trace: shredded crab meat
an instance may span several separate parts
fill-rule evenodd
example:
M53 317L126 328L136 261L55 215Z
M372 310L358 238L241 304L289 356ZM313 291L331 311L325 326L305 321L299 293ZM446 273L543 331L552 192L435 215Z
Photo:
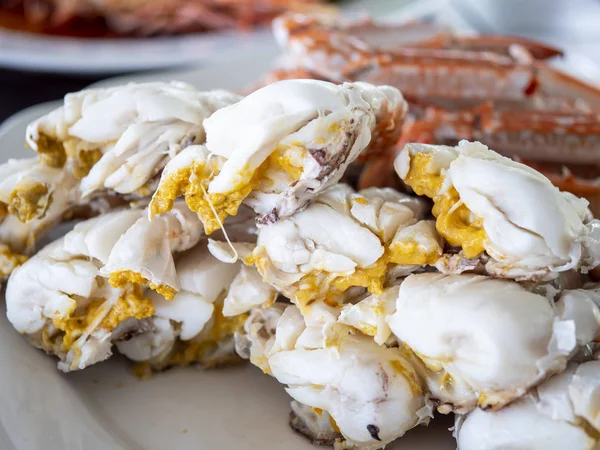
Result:
M59 369L66 371L81 369L111 356L112 343L118 338L142 327L140 323L154 315L153 302L144 293L145 285L168 286L173 264L173 254L195 245L200 238L199 221L183 204L178 204L173 211L148 223L147 212L141 209L122 210L80 223L63 237L51 243L14 271L8 281L6 297L8 318L15 328L29 337L33 344L60 358ZM143 280L135 276L117 283L110 283L115 266L121 273L142 275ZM141 227L152 239L139 240ZM137 239L121 239L133 232ZM179 289L178 280L175 276L173 289Z
M465 412L476 407L498 409L524 394L529 389L553 374L561 372L580 347L596 339L600 330L600 297L595 290L564 290L554 305L543 295L528 291L516 282L475 275L445 275L432 273L411 275L400 285L395 311L388 319L389 325L395 336L421 359L425 366L425 377L432 396L440 402L439 410L444 413L453 410ZM423 328L422 323L428 323L428 328Z
M580 365L571 364L566 371L546 381L540 385L530 394L500 411L490 411L476 410L458 420L455 433L460 450L496 450L511 448L561 450L567 448L575 450L586 450L595 448L599 441L600 429L597 412L599 407L597 393L600 386L600 361L590 361Z
M292 214L305 206L324 189L338 182L345 170L371 142L373 132L381 120L388 120L390 114L406 110L406 105L399 91L387 86L376 87L365 83L347 83L340 85L312 80L287 80L269 85L251 94L236 104L219 110L203 123L207 133L206 150L192 152L167 166L150 209L153 215L168 210L170 200L179 195L185 195L190 207L199 214L208 234L217 229L226 216L235 214L242 203L249 205L258 214L260 223L273 223ZM236 123L238 128L235 133L231 133L231 123Z
M274 224L260 227L257 245L251 254L244 259L246 263L256 266L265 281L296 303L303 311L311 306L317 299L324 298L335 305L341 301L345 292L354 287L363 287L375 294L381 293L395 266L403 267L408 273L420 270L423 265L433 264L442 253L441 243L431 221L419 221L422 210L420 202L390 189L368 189L357 193L345 185L338 185L328 189L304 210Z
M436 227L441 236L452 245L462 248L465 258L475 258L484 252L491 258L485 267L491 275L519 279L556 277L558 272L579 268L587 270L599 264L597 220L588 221L587 202L568 193L561 192L542 174L527 166L501 156L481 144L463 141L456 147L437 146L421 144L408 144L396 159L395 166L400 178L418 194L434 199L433 213L436 217Z

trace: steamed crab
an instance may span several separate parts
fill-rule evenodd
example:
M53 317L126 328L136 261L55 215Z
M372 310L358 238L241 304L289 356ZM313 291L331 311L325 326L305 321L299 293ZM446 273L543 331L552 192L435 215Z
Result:
M402 142L425 142L433 144L456 144L460 139L479 140L505 156L517 157L540 170L561 188L586 197L598 208L600 197L599 170L594 160L599 140L600 90L553 68L546 60L563 55L561 51L536 42L512 36L461 36L453 34L448 28L431 23L379 24L368 21L351 23L327 20L295 14L287 14L274 22L273 31L285 57L285 65L267 76L264 81L300 77L336 81L360 81L389 84L400 89L411 105L411 115L402 134ZM388 151L371 162L361 175L361 187L380 186L390 182L390 165L395 151Z
M93 89L67 95L62 106L30 124L27 130L26 143L39 154L37 158L10 160L0 166L0 241L13 252L32 253L36 244L55 224L68 217L96 215L117 206L144 199L154 191L158 176L167 162L187 146L204 141L205 136L202 122L216 110L239 100L239 96L223 91L199 92L182 83L152 83L148 84L134 84L105 89Z
M569 366L566 371L546 381L520 400L499 411L490 411L476 410L464 417L458 417L455 432L459 450L498 450L508 448L519 448L525 450L561 450L567 448L575 450L588 450L596 448L599 442L600 424L598 420L598 391L600 387L600 361L590 361L579 365L574 363Z
M341 435L345 441L341 448L358 448L373 449L380 448L419 424L428 422L431 412L421 380L411 363L411 355L396 347L379 346L370 338L359 333L353 334L349 328L335 323L338 311L320 303L320 309L315 308L304 318L296 306L276 305L272 308L252 311L244 327L245 332L235 337L239 353L287 386L286 390L297 403L293 403L294 413L292 420L298 429L302 429L314 439L319 439L316 431L320 430L322 439L329 443ZM323 413L331 428L312 417L306 410L308 406L319 418Z
M279 14L286 11L311 12L330 12L329 8L320 4L322 0L295 0L284 2L277 0L192 0L153 0L149 1L133 0L43 0L35 3L24 0L8 1L8 5L22 5L27 21L35 25L43 24L45 30L61 30L68 29L71 22L101 18L105 21L110 31L126 35L148 35L182 33L255 26L266 23Z
M189 148L171 161L166 167L150 206L151 214L159 214L168 210L172 201L183 194L190 208L198 213L208 234L220 228L225 217L236 214L240 204L245 203L256 211L259 223L273 223L290 216L307 205L321 191L339 181L349 164L370 145L385 145L394 141L406 111L406 104L398 90L385 86L378 87L364 83L349 83L338 85L312 80L288 80L267 86L247 96L237 104L221 109L203 123L208 136L205 146ZM234 133L230 130L233 122L239 129Z
M113 341L123 336L143 329L155 312L153 304L144 291L147 286L171 298L180 288L175 269L173 254L192 247L199 241L201 234L198 219L183 205L178 205L170 214L148 221L145 210L135 209L117 211L80 223L63 237L51 243L14 271L8 281L6 295L8 319L18 331L27 335L33 344L60 358L59 369L66 371L81 369L110 356Z
M226 264L215 259L209 252L205 241L178 257L176 264L176 272L181 289L170 302L156 293L149 293L148 297L154 306L154 315L148 319L148 331L136 335L127 340L118 341L116 345L120 353L134 361L147 364L152 370L159 370L172 366L184 366L195 363L211 366L226 364L235 360L233 337L236 332L240 331L250 309L260 305L268 306L275 300L276 292L262 281L254 269L239 264Z
M394 312L387 319L392 332L405 346L413 351L425 365L425 378L431 395L438 403L440 412L458 411L467 412L477 406L486 409L498 409L526 393L528 389L554 374L562 372L570 359L584 346L595 340L600 333L600 293L594 289L564 290L556 302L539 293L529 291L515 282L476 275L448 275L429 273L409 276L400 286ZM423 334L422 325L426 320L430 325L428 332Z
M365 288L374 293L381 293L384 286L400 275L418 271L424 266L433 265L442 254L442 244L431 221L422 220L423 204L418 200L390 189L369 189L356 192L346 185L339 184L326 190L311 203L306 209L276 223L259 227L258 240L255 247L242 249L238 252L247 264L255 265L264 281L295 302L303 313L317 300L325 298L331 304L341 304L346 292L351 293L354 288ZM213 242L212 248L213 254L224 261L229 259L228 246L224 243Z
M485 266L489 274L518 279L544 279L556 277L558 273L574 269L588 270L600 264L599 225L597 220L591 220L586 201L566 192L562 192L540 173L529 167L501 156L481 144L463 141L456 147L419 144L408 144L395 160L395 167L400 178L418 194L432 198L434 202L433 214L436 218L436 227L441 236L451 245L462 249L462 255L467 259L483 256L490 257Z

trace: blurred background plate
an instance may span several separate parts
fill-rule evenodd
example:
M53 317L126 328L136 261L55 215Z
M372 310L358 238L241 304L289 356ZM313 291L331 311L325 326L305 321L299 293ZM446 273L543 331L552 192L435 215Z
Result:
M233 31L214 33L201 33L177 36L142 38L124 38L90 39L39 35L0 28L0 67L41 72L87 74L111 74L152 69L162 69L179 66L212 62L223 57L232 58L248 52L274 51L275 45L269 29L265 29L244 33Z

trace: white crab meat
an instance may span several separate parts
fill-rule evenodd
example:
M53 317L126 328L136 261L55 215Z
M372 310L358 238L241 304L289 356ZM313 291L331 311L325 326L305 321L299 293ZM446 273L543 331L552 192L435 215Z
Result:
M408 276L400 286L395 312L388 319L392 331L399 340L422 360L426 367L425 377L433 398L440 402L439 412L468 411L477 406L484 408L499 408L517 398L552 374L561 372L579 348L597 337L600 330L599 294L592 290L564 290L556 305L544 296L528 291L516 282L475 275L447 275L427 273Z
M335 426L349 443L359 448L381 448L427 418L424 393L418 376L405 352L398 348L387 348L376 344L373 339L359 333L351 334L349 328L334 323L338 313L326 307L304 320L296 306L288 306L284 311L281 304L274 311L264 310L251 317L245 327L248 342L242 346L246 355L250 354L252 362L273 375L280 382L288 386L286 390L296 401L329 414Z
M451 245L461 247L466 258L473 258L485 252L491 259L485 266L491 275L520 279L553 277L559 272L581 267L590 268L600 264L600 236L597 221L587 223L587 201L559 191L544 175L529 167L497 154L478 142L462 141L455 147L414 144L408 144L396 159L395 166L400 177L419 194L433 198L437 230Z
M390 114L402 115L407 106L399 91L389 86L374 86L364 83L347 83L340 85L314 80L287 80L269 85L253 93L234 105L221 109L204 122L207 138L206 145L210 158L216 158L207 169L207 157L201 155L185 164L173 163L176 169L165 172L154 197L153 213L159 213L167 209L170 201L180 195L185 195L191 208L199 214L208 233L218 229L226 215L235 215L240 204L244 202L254 209L262 223L271 223L291 215L309 202L324 189L338 181L348 166L371 142L373 133L381 126L390 126Z
M191 213L181 202L168 214L156 218L148 225L147 211L140 209L131 209L114 212L80 223L70 232L47 246L13 272L7 284L6 298L8 319L19 332L28 335L33 344L60 358L59 369L66 371L80 369L109 357L113 341L142 327L141 322L155 314L152 301L144 295L143 288L146 284L167 295L179 289L179 279L170 280L174 252L196 244L200 238L200 224L195 214ZM153 239L145 239L136 231L141 228L146 231ZM118 271L105 271L106 267L118 268Z
M240 99L237 95L221 90L201 92L184 83L171 82L167 83L155 83L131 84L109 88L85 90L67 95L62 106L37 120L28 126L26 139L29 146L40 154L41 163L59 168L66 166L81 179L81 193L86 196L99 189L111 189L119 193L129 193L140 191L164 166L167 162L186 146L196 143L202 143L205 137L202 122L219 108L233 104Z
M205 136L203 121L219 108L235 103L241 97L224 91L198 92L190 86L180 83L152 83L148 84L133 84L105 89L92 89L66 95L63 106L28 125L26 141L39 154L37 158L10 160L0 166L0 215L5 217L0 226L0 242L7 245L15 252L31 252L36 242L74 208L86 205L95 213L99 212L103 197L119 195L124 201L149 196L155 189L158 175L168 161L189 145L204 142Z
M393 266L399 265L411 272L420 270L423 265L433 264L442 253L441 242L435 231L433 223L429 221L419 221L421 210L419 203L412 198L391 189L369 189L355 193L348 185L339 184L326 190L305 209L274 224L260 227L257 246L246 262L256 265L264 280L291 299L303 309L319 298L328 298L334 302L338 301L348 289L358 286L366 288L373 293L380 294Z
M148 284L151 289L155 290L170 301L179 289L178 279L175 267L174 254L190 249L199 241L202 235L200 223L196 215L187 209L183 202L178 202L169 213L149 220L147 216L142 217L122 234L111 250L109 255L100 271L100 275L106 276L113 285L118 286L128 283Z
M28 159L10 160L0 166L0 242L6 245L14 252L30 253L34 248L35 243L45 235L55 224L61 220L64 214L77 199L77 180L69 173L57 168L41 165L37 157Z
M245 281L244 289L256 300L259 292L263 291L262 302L273 301L275 292L263 283L260 277L254 277L247 272L254 270L239 264L229 264L218 261L208 251L206 243L201 243L178 258L176 268L181 288L171 302L157 295L150 294L155 310L154 316L150 319L151 331L140 334L126 341L117 342L117 346L120 352L133 361L149 363L153 369L157 370L174 365L183 366L198 362L208 364L216 358L232 357L233 353L233 334L240 330L247 316L243 310L235 314L226 315L227 300L233 292L240 289L239 281L240 275ZM236 296L242 295L236 291Z
M398 297L399 286L393 286L386 289L379 295L372 295L354 304L347 304L342 307L338 321L343 324L351 326L362 332L363 334L374 337L375 342L380 345L384 345L388 340L392 333L389 325L387 321L387 317L396 311L396 301Z
M455 433L457 438L459 450L501 450L511 448L517 448L521 450L594 450L599 443L600 425L598 413L600 406L600 361L590 361L580 365L570 364L566 371L544 382L529 394L500 411L485 411L478 409L458 419Z

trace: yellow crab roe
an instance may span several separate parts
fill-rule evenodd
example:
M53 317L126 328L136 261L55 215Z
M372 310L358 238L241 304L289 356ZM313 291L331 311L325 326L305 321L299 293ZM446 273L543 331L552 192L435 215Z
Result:
M472 214L466 206L461 202L459 194L453 187L444 192L440 193L444 178L441 173L430 173L429 166L432 159L431 155L423 154L416 154L410 156L410 167L407 175L404 180L418 195L424 195L433 199L434 205L432 212L436 219L436 228L440 235L453 246L461 246L466 258L474 258L485 250L484 245L487 239L481 219L472 220Z
M233 338L234 333L242 331L244 323L249 315L245 314L231 317L225 317L222 312L223 308L223 300L218 300L215 304L213 315L208 325L198 336L191 340L187 341L179 341L175 350L171 355L166 365L168 367L174 366L185 367L196 363L200 363L207 367L211 367L233 363L239 360L238 356L234 353L223 355L216 354L220 345Z
M4 244L0 244L0 278L3 278L9 276L15 268L19 266L28 260L27 256L12 252L8 246Z
M295 181L299 180L303 171L302 167L294 165L294 156L292 152L298 149L290 146L280 146L253 172L247 167L238 173L239 181L231 192L223 193L208 193L209 184L219 172L220 167L216 160L211 160L209 168L203 161L175 171L161 183L154 196L150 205L150 212L151 216L163 213L171 209L175 199L183 195L190 209L196 212L203 223L207 235L221 228L221 224L228 215L236 215L241 204L254 189L258 188L269 170L283 170Z
M40 156L41 163L50 167L57 168L61 168L66 164L67 156L63 144L58 140L40 132L36 143L38 148L37 152Z
M48 187L42 183L29 181L18 182L11 194L10 193L8 210L17 217L20 221L25 222L35 219L43 218L52 200Z
M135 318L139 320L153 316L155 311L151 301L143 296L142 289L138 286L129 286L124 290L123 294L111 308L98 326L99 327L109 332L113 330L121 323L130 318ZM103 314L102 306L106 300L100 299L90 303L81 314L73 316L73 311L68 317L58 318L53 319L53 326L64 333L61 348L64 351L69 351L77 339L92 325L99 315ZM46 341L50 340L46 337Z
M443 253L441 246L434 246L430 249L426 249L414 240L407 240L409 241L397 242L390 246L389 253L390 262L393 263L403 265L434 265Z
M99 149L89 149L85 147L85 143L77 139L69 139L63 144L69 159L73 163L72 172L76 179L80 180L87 176L93 167L102 157L102 151Z
M404 377L404 378L408 383L412 393L415 395L421 394L422 390L421 386L417 380L416 372L413 369L400 359L387 361L393 371Z
M110 274L109 283L116 288L122 288L131 283L136 285L143 286L148 285L148 287L161 295L168 300L172 300L178 292L173 287L166 285L158 285L149 281L147 278L143 277L140 273L129 270L125 271L117 271Z
M320 299L338 305L337 301L349 288L357 286L364 287L372 294L378 295L383 293L387 273L390 264L420 265L429 264L434 264L441 255L441 247L436 247L426 252L415 242L409 243L399 243L392 248L386 249L381 257L373 264L365 268L357 267L353 273L346 275L338 275L323 271L317 271L305 275L299 280L286 288L284 294L294 300L302 310ZM245 263L256 267L260 274L264 277L270 269L268 256L258 249L245 259Z

